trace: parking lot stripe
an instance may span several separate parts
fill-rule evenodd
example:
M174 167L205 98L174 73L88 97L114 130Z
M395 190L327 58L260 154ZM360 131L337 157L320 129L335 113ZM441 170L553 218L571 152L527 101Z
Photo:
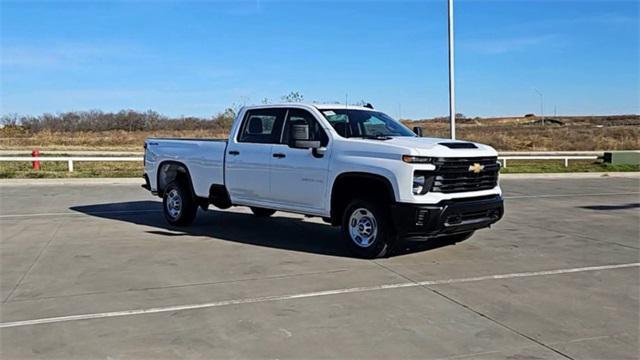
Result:
M473 282L487 280L491 280L508 279L528 277L539 276L564 274L581 272L605 270L634 267L639 267L640 263L627 263L629 264L608 265L576 268L552 270L532 272L515 273L494 275L482 276L467 278L452 279L446 280L438 280L417 282L418 285L442 285L467 282Z
M198 304L179 305L141 309L84 314L17 321L0 323L0 328L6 328L73 321L107 318L180 311L219 307L225 306L300 299L324 296L366 292L433 285L441 285L492 280L530 277L605 270L639 267L640 263L619 264L563 269L529 272L500 274L465 278L423 281L419 282L409 282L363 287L346 288L295 294L258 297L227 300Z

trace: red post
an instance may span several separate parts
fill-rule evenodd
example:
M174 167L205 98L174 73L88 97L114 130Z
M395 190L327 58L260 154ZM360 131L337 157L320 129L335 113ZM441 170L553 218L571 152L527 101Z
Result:
M40 162L37 160L36 160L32 162L32 168L35 170L39 170L40 168ZM31 154L33 158L34 157L39 157L40 155L40 153L38 149L34 149Z

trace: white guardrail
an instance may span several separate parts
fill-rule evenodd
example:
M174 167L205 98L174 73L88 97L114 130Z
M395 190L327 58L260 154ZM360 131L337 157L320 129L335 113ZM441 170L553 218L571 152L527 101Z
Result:
M603 155L603 151L583 151L579 152L503 152L499 153L498 160L506 168L508 164L508 160L564 160L564 167L569 167L569 160L595 160ZM68 172L74 172L74 162L143 162L143 156L75 156L41 156L37 157L25 156L0 156L0 161L20 162L24 161L29 162L39 161L40 162L67 162ZM0 154L25 154L25 151L1 151ZM104 152L101 154L110 155L122 154L122 152ZM92 152L89 154L97 154L98 152ZM47 153L54 153L53 151Z
M601 156L594 155L584 156L567 156L558 155L554 156L499 156L498 159L501 163L503 168L507 168L507 160L564 160L564 166L567 167L569 166L569 160L596 160Z
M34 157L18 156L14 157L8 156L0 157L0 162L5 161L11 161L16 162L24 161L33 162L37 161L42 162L67 162L69 172L74 172L74 162L132 162L142 162L144 157L81 157L77 156L71 157Z

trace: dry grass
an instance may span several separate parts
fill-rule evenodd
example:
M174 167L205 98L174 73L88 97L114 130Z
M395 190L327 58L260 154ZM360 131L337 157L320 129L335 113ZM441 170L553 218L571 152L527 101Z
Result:
M631 116L595 117L560 117L554 119L559 121L564 125L556 125L549 122L544 126L531 124L537 124L541 121L536 118L515 118L471 119L458 121L456 129L458 138L488 144L500 151L577 151L600 150L633 150L640 149L640 116L630 115ZM449 137L449 123L442 121L420 121L407 123L411 126L422 126L425 136Z
M74 172L68 172L67 162L40 162L40 170L36 171L31 169L31 163L27 162L2 162L0 165L0 178L58 178L79 177L83 178L92 177L141 177L143 173L143 166L142 162L74 162Z
M458 138L489 144L501 151L569 151L592 150L640 150L640 115L608 117L566 117L556 118L562 125L536 125L537 118L464 119L457 122ZM31 133L17 126L0 128L0 149L29 150L36 148L43 150L101 150L142 151L142 144L147 137L210 138L224 138L228 134L222 130L146 131L124 131L120 130L93 132L61 132L43 131ZM136 177L142 174L142 163L134 162L75 162L75 172L69 173L65 162L42 162L40 171L31 171L29 162L2 162L0 166L0 178L53 177ZM590 161L574 162L566 169L561 162L509 161L509 167L502 172L554 172L577 171L640 171L638 165L614 166ZM421 126L425 136L449 137L448 122L436 120L422 121L406 122L410 127Z
M157 131L153 132L141 131L135 131L131 132L123 131L81 132L59 132L43 131L35 133L8 133L0 128L0 149L16 149L20 150L36 148L54 150L119 150L142 151L142 146L146 138L151 137L209 138L224 138L226 134L209 130L171 131Z
M529 125L537 118L516 118L470 119L459 121L457 126L458 138L489 144L501 151L567 151L590 150L621 150L640 149L640 115L589 117L556 117L564 125ZM30 133L18 128L0 128L0 149L17 149L21 150L36 148L54 150L119 150L142 151L142 145L145 138L150 137L216 138L223 138L227 136L225 132L217 130L157 131L54 132L48 131ZM448 124L443 121L424 121L406 122L410 126L423 126L425 136L448 137Z
M500 151L572 151L605 150L631 150L640 149L640 126L615 126L605 127L585 126L547 127L525 126L493 126L460 125L457 129L457 138L488 144ZM425 136L432 136L447 137L449 133L448 124L428 124L422 125Z

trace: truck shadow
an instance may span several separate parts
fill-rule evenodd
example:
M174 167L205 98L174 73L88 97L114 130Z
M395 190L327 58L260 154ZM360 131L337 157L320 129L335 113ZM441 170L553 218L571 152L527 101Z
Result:
M223 240L238 243L294 251L341 257L351 257L338 228L327 224L308 221L301 217L284 216L280 212L269 218L257 218L249 213L216 210L210 209L206 211L199 210L195 222L188 227L174 227L166 222L162 213L162 203L157 201L132 201L128 202L75 206L68 209L87 215L106 219L126 222L153 228L148 230L140 230L146 233L169 237L191 236L209 238L213 240ZM453 244L440 240L424 242L407 242L398 247L396 256L429 250Z
M629 204L613 205L600 205L580 206L579 208L591 210L602 211L624 210L640 208L640 203L627 203Z

